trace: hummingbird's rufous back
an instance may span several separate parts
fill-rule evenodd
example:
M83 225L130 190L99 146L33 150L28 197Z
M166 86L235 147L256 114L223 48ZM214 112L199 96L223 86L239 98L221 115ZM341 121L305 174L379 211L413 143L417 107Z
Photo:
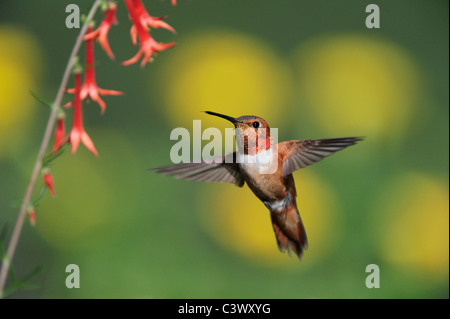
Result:
M243 116L236 118L213 112L208 111L205 113L227 119L235 125L235 132L238 151L233 153L227 154L213 161L202 161L198 163L182 163L153 169L155 172L181 179L209 182L224 182L234 184L241 187L246 183L252 191L264 204L270 211L272 223L278 246L281 252L288 251L289 255L293 252L301 259L303 252L308 246L308 242L306 232L298 211L296 200L297 195L292 173L296 170L306 167L338 151L355 144L363 139L357 137L294 140L282 142L274 145L269 126L265 120L256 116Z

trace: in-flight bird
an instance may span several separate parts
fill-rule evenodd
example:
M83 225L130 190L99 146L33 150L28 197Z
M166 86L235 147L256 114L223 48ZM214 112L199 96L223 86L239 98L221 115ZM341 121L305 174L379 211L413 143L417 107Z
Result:
M154 169L155 172L180 179L210 182L224 182L234 184L241 187L246 183L253 192L265 205L270 211L271 219L279 250L283 253L287 250L290 256L292 251L301 259L304 251L308 246L307 236L296 203L297 194L292 173L296 170L306 167L338 151L355 144L363 139L359 137L354 137L323 139L309 139L285 141L274 145L269 126L265 120L257 116L247 115L236 118L214 112L206 111L205 113L223 118L235 124L235 134L238 148L237 152L226 154L213 162L203 160L199 163L183 163L171 165Z

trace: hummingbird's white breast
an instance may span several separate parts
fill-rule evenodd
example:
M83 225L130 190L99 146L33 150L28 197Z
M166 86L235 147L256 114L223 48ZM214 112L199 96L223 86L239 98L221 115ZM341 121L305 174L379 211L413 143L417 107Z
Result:
M247 155L237 152L237 162L242 170L246 171L250 175L255 176L263 174L273 174L277 171L278 167L278 154L277 150L272 147L253 155Z

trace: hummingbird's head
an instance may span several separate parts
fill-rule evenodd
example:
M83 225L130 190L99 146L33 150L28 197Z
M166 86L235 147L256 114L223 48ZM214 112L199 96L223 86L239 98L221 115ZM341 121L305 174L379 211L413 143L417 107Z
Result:
M259 117L251 115L246 115L236 118L213 112L205 111L205 113L223 118L233 123L235 126L236 139L239 151L247 155L253 155L270 148L273 144L273 140L270 136L270 128L267 122L263 119Z

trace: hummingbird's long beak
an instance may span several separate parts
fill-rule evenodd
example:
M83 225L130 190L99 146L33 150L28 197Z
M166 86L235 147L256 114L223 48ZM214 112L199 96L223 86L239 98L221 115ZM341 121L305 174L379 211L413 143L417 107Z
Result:
M206 113L210 115L211 115L223 118L231 122L236 125L237 124L242 122L239 121L235 118L225 115L209 111L203 111Z

